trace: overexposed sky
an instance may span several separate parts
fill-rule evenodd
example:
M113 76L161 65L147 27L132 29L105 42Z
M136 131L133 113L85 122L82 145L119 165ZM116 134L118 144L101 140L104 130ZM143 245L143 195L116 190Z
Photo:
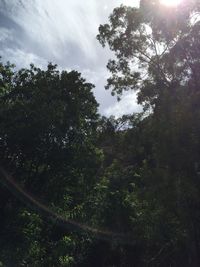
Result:
M56 63L62 69L75 69L81 72L83 76L90 82L94 83L96 87L94 93L100 105L100 112L107 116L114 115L119 116L139 110L136 100L135 93L128 93L122 98L121 102L117 102L115 97L110 96L110 91L105 90L106 79L109 75L106 69L107 60L112 56L110 50L102 48L96 39L99 25L107 22L109 15L113 9L121 4L136 6L139 4L139 0L86 0L82 1L78 0L0 0L0 54L5 62L9 60L17 65L17 67L26 67L31 63L43 68L50 62Z

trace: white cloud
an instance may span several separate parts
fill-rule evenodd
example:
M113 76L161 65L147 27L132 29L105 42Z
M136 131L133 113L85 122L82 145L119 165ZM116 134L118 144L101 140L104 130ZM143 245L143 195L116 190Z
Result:
M36 65L37 67L44 68L46 67L48 62L45 60L32 53L27 53L24 51L19 49L15 49L5 48L7 49L0 50L0 54L3 55L3 60L9 61L17 66L17 68L25 67L29 67L30 63L32 63Z
M0 42L3 43L9 40L12 40L13 38L12 34L13 34L12 30L2 27L0 27Z
M124 5L131 6L139 6L139 4L140 0L122 0L122 2Z
M1 10L11 17L25 32L30 40L39 45L41 49L48 52L58 58L63 57L63 51L67 56L70 51L68 51L69 45L77 46L77 50L80 49L87 58L95 60L97 58L96 47L94 44L99 24L102 22L98 10L99 5L97 1L91 0L84 1L76 0L71 1L61 0L42 0L26 1L24 0L19 2L12 0L7 4L11 9Z
M73 45L77 50L81 50L84 56L93 61L98 60L98 48L96 39L96 35L98 32L98 28L100 24L105 22L109 14L115 6L117 6L122 3L129 5L135 5L139 0L111 0L109 3L105 0L101 1L93 0L82 1L78 0L34 0L30 1L24 0L19 1L15 0L7 0L6 3L7 8L0 4L0 10L14 21L18 25L23 29L29 39L30 40L40 46L40 49L58 59L62 58L64 56L72 56L70 48Z
M137 97L136 93L132 92L132 93L127 94L122 97L121 101L118 102L111 106L107 108L103 111L104 115L109 117L109 116L113 115L117 118L118 118L125 114L131 114L135 112L140 112L142 111L142 107L141 106L137 104Z
M88 81L95 84L102 80L105 81L108 77L109 76L107 71L106 68L93 69L93 70L89 68L81 70L80 70L82 74L83 77L87 79L87 81Z

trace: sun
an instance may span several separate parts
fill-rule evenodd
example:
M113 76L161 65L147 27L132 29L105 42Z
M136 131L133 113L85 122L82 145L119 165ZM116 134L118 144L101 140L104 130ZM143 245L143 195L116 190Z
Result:
M174 6L177 6L183 1L181 0L160 0L160 3L166 6L172 6L170 7Z

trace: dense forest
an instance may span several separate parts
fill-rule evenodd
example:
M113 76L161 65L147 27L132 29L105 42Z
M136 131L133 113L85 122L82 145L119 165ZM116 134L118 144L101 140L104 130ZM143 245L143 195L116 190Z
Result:
M109 47L115 57L109 60L107 67L111 76L107 80L106 89L110 89L112 94L120 98L124 91L133 90L137 92L138 101L143 107L143 112L126 115L120 118L101 116L98 112L98 104L93 94L93 84L88 83L78 71L60 71L56 65L50 62L45 70L31 64L29 68L16 69L14 65L2 59L0 63L0 216L0 266L10 267L19 266L34 266L137 267L155 266L172 267L200 266L200 78L200 22L199 18L200 6L199 0L183 0L179 7L165 7L155 0L141 0L139 8L122 6L115 8L109 18L108 23L100 26L97 38L101 45Z

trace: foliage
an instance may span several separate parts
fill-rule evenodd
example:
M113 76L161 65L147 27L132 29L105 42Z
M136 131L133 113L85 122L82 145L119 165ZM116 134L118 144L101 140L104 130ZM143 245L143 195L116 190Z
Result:
M55 211L60 213L64 216L75 218L81 221L85 216L81 206L95 183L95 173L101 161L98 148L94 144L98 117L97 110L98 106L91 91L94 86L85 81L77 71L68 72L64 71L60 72L56 69L56 65L49 64L46 70L42 70L31 64L30 69L21 69L16 71L12 65L1 63L0 122L0 153L2 165L12 172L17 183L40 202L44 202ZM13 260L9 260L7 252L2 256L6 265L24 265L28 264L32 266L59 264L55 261L61 261L64 267L73 262L73 257L57 253L52 253L56 257L52 261L46 255L55 248L58 241L64 233L62 229L58 236L53 234L55 226L46 222L39 222L41 218L36 219L35 213L26 211L24 204L20 203L3 189L1 196L2 205L1 212L5 217L1 223L3 232L9 232L8 239L4 247L8 246L7 251L12 250ZM17 236L14 235L12 244L10 238L15 227ZM10 212L13 217L13 222L9 221ZM31 207L37 212L37 207ZM13 192L17 197L17 192ZM26 203L26 199L21 200Z
M115 9L109 18L109 23L100 26L98 39L103 46L108 45L116 57L107 63L111 76L108 80L107 87L120 97L124 90L136 90L138 94L138 102L144 105L144 113L126 115L119 119L100 117L97 112L98 105L92 93L93 85L85 81L77 71L58 71L56 66L50 63L44 71L32 65L27 69L16 70L13 65L0 63L0 154L1 164L12 175L19 186L39 202L46 204L51 212L55 212L63 218L72 219L88 231L77 232L73 226L66 225L66 221L51 221L47 214L42 214L36 205L28 206L25 198L20 199L17 190L9 192L1 176L0 209L1 214L0 229L0 266L95 266L99 267L148 266L192 266L196 267L200 265L200 178L200 133L199 82L198 75L200 67L199 46L200 25L198 17L200 6L198 1L183 1L179 8L164 7L155 0L142 0L139 8L121 6ZM87 226L96 231L98 235L92 234Z

